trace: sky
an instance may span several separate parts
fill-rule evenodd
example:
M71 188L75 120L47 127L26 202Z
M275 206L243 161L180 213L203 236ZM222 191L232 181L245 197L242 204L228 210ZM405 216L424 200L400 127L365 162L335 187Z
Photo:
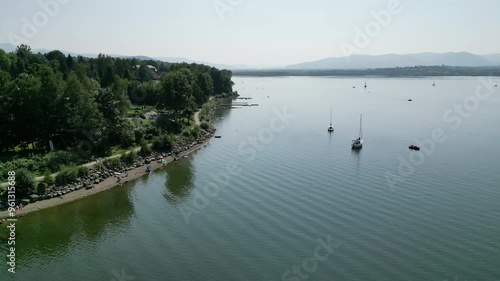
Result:
M180 57L202 62L237 65L280 66L352 54L398 54L428 52L458 52L465 51L478 54L500 53L499 21L500 1L490 0L340 0L158 0L0 0L0 43L24 43L34 48L54 49L82 53L98 53L128 55L144 55L152 57ZM387 15L379 20L374 14ZM365 37L365 41L355 39Z

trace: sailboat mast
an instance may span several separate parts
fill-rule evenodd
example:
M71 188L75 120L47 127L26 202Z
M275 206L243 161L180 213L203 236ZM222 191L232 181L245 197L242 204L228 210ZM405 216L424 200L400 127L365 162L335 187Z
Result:
M333 108L331 106L331 111L330 122L330 126L332 126L332 112Z
M359 136L361 140L362 138L362 113L360 116L360 129Z

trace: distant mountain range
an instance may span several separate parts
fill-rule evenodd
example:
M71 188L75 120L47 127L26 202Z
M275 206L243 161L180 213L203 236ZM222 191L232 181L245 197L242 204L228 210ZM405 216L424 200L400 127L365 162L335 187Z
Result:
M285 69L293 69L316 70L339 69L356 69L379 68L409 67L412 66L434 66L439 65L456 66L473 67L496 66L500 66L500 54L482 55L477 55L466 52L449 52L447 53L425 53L411 54L363 55L354 55L346 57L333 57L315 61L286 66Z
M258 66L244 65L233 65L221 64L199 61L195 61L187 58L177 57L151 57L142 55L132 56L109 54L113 57L130 58L135 58L143 60L156 60L173 63L179 63L183 62L190 63L198 63L213 66L220 69L241 70L255 70L259 69L276 70L332 70L345 69L349 70L356 69L385 68L420 66L437 66L441 65L452 66L475 67L481 67L500 66L500 54L478 55L466 52L429 53L405 54L367 55L354 55L346 57L333 57L311 62L307 62L281 67ZM74 56L97 57L98 54L90 53L77 53L60 50L64 53ZM0 43L0 49L10 52L15 50L17 47L11 44ZM47 53L52 50L44 49L32 49L33 52Z

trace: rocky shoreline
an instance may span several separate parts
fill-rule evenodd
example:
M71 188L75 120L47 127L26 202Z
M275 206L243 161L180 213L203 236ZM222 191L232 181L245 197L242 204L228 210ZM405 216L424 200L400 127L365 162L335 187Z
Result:
M207 143L215 134L215 129L211 128L207 131L203 130L201 136L193 142L180 136L176 141L172 151L168 153L153 153L147 157L142 157L138 156L133 163L117 168L109 168L105 166L100 169L96 168L97 164L89 168L88 175L79 179L75 183L62 186L53 187L45 194L41 196L32 196L30 200L24 201L27 205L16 212L16 216L22 216L28 213L74 201L105 190L121 185L144 175L149 174L147 170L148 165L154 170L176 161L179 158L199 149ZM0 219L8 217L8 211L2 211L0 214Z

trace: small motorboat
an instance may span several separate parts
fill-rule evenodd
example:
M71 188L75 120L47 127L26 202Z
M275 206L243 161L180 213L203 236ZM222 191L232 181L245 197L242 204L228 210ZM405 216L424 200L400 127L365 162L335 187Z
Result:
M221 136L217 135L213 137L217 138L223 138Z
M411 102L412 100L413 99L409 99L407 100Z
M409 149L414 150L418 150L416 151L420 150L420 147L415 145L411 145L410 144Z

